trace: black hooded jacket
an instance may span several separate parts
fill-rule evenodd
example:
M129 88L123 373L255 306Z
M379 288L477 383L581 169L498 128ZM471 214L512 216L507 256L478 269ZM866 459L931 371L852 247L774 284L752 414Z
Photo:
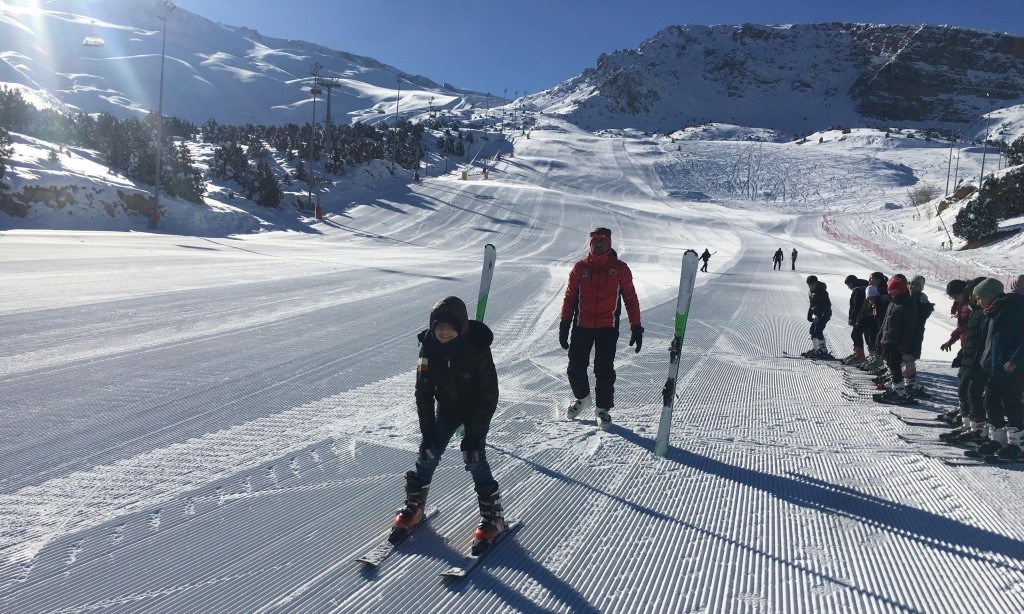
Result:
M887 309L880 332L880 345L897 347L904 353L909 353L917 319L917 301L907 293L891 294L892 301Z
M818 281L813 291L809 291L809 302L808 319L815 317L826 321L831 318L832 312L830 299L827 290L827 286L824 282Z
M497 375L490 348L494 338L491 330L481 322L467 320L463 304L462 312L456 314L461 323L463 332L453 340L442 345L431 331L437 319L433 312L431 316L432 328L419 333L420 350L415 389L415 396L421 432L425 438L431 438L436 428L436 415L443 415L465 426L464 450L480 441L486 435L498 402L499 394Z

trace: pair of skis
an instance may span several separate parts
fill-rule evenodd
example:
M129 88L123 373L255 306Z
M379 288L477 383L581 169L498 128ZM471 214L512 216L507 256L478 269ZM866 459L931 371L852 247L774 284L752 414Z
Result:
M441 577L458 579L466 577L481 561L487 554L493 550L498 542L518 529L521 525L521 521L509 519L504 530L481 549L477 544L466 554L460 564L451 566L439 573ZM381 542L371 548L362 555L354 560L370 568L376 568L383 564L386 559L421 526L437 513L437 508L431 508L424 514L424 518L398 541L391 541L388 535L385 535Z

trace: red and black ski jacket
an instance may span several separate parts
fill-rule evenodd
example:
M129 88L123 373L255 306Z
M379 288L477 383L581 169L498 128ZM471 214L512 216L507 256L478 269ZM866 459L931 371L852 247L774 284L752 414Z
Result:
M576 325L585 328L617 328L620 311L620 296L625 305L630 326L640 326L641 315L631 271L626 263L618 259L616 252L612 249L609 254L598 256L591 254L575 263L570 273L561 311L561 321L576 320Z

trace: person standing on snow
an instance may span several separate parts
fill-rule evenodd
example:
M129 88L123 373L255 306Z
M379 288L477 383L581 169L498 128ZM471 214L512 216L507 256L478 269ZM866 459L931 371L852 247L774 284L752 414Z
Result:
M784 259L784 254L781 247L776 250L773 256L773 270L780 270Z
M809 308L807 314L807 320L811 322L810 331L813 347L800 355L811 358L832 356L827 348L823 332L832 315L831 302L827 290L827 286L824 282L820 282L815 275L810 275L806 279L809 291Z
M916 317L914 328L907 352L904 354L902 362L903 376L906 382L908 392L913 395L923 394L923 390L916 382L916 361L920 358L922 351L926 322L934 310L935 305L931 303L923 290L926 280L922 275L916 275L911 281L909 286L911 299L915 303Z
M864 345L865 341L864 324L862 316L866 299L866 290L869 284L867 280L860 279L853 275L848 275L843 282L851 290L851 294L849 303L848 324L852 327L851 334L853 345L853 353L842 360L844 364L854 365L858 364L865 359Z
M796 248L794 248L791 253L791 270L795 272L795 263L797 259L798 253L798 252Z
M709 260L712 254L706 248L700 257L703 262L703 264L699 271L707 272L707 268Z
M415 397L422 440L414 470L406 473L406 501L394 520L390 538L394 543L404 538L423 518L425 501L433 475L446 448L459 426L466 427L461 446L466 470L472 474L482 519L474 534L474 547L494 540L505 528L498 483L494 480L485 452L486 438L499 396L497 375L490 348L494 337L492 331L482 322L469 320L465 303L457 297L449 296L438 301L431 310L428 329L418 334L420 348L415 387Z
M622 301L625 305L631 330L629 346L635 346L635 353L641 350L644 329L641 325L641 315L631 271L626 263L618 259L617 254L611 247L611 230L599 227L590 233L589 255L574 264L570 272L562 306L559 329L559 344L568 351L567 377L576 401L568 407L567 418L573 419L596 402L595 411L598 426L606 430L611 424L610 410L614 405L614 383L616 379L614 359L619 332L618 327ZM594 400L590 393L590 383L587 371L592 348L594 353Z
M911 299L908 285L902 277L894 275L887 284L888 293L891 298L879 335L879 341L888 371L892 379L892 389L875 396L876 401L899 404L911 401L902 373L903 355L909 351L916 324L916 303Z
M979 343L976 367L985 380L984 403L987 418L989 441L981 444L975 451L964 452L968 456L992 456L993 460L1016 461L1024 459L1024 408L1021 403L1024 392L1024 296L1004 293L1004 286L998 279L987 278L974 287L973 294L984 314L979 330Z

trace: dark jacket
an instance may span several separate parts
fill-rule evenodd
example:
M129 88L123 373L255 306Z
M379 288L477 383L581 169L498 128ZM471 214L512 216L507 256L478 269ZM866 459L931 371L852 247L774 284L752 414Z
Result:
M981 321L985 318L981 309L973 305L965 304L962 308L970 310L960 337L962 344L960 353L961 361L958 375L958 379L970 378L974 376L974 369L978 354ZM957 313L961 310L958 306Z
M897 347L904 353L909 353L911 341L916 323L916 302L912 300L910 294L901 293L891 295L892 301L887 308L879 336L879 345Z
M934 310L935 305L929 302L927 295L923 293L911 294L912 301L915 302L916 312L916 317L913 332L907 353L917 358L920 358L922 350L926 322Z
M858 279L854 282L854 286L851 290L851 294L849 303L848 320L849 325L854 325L861 316L864 306L867 286L869 285L867 280Z
M979 328L979 339L977 364L984 377L994 379L1019 378L1024 376L1024 296L1009 294L996 299L986 311ZM1007 373L1002 366L1007 362L1014 362L1018 367L1011 373Z
M493 332L482 322L468 321L468 331L448 343L442 345L428 329L417 335L421 344L415 389L415 394L421 433L429 439L436 428L435 411L464 424L465 434L464 443L481 441L486 435L499 398L497 375L490 349L493 338Z
M831 302L827 290L827 286L824 282L818 281L815 285L815 289L809 292L809 300L810 304L808 312L808 319L815 317L826 320L831 318L832 313L831 306Z

